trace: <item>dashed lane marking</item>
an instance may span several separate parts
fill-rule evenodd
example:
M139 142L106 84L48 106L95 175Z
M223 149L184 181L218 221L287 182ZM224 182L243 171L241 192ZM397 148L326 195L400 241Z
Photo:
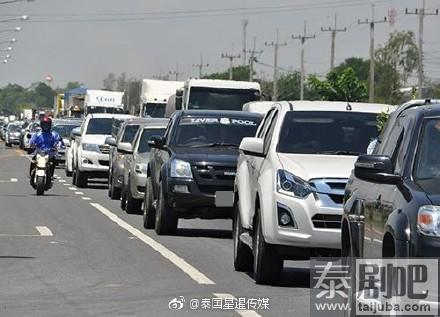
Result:
M84 193L82 192L75 192L76 195L84 195Z
M69 190L74 191L78 190L77 189L76 187L69 187Z
M252 310L235 310L240 316L245 317L262 317L258 313ZM233 295L229 294L219 293L212 294L218 298L225 299L231 299L235 301L236 299Z
M92 199L89 197L82 197L82 200L89 201Z
M189 276L195 281L199 284L209 285L213 285L216 283L210 279L204 274L180 257L170 250L161 244L150 237L146 235L123 220L106 208L97 203L90 203L91 207L92 206L118 225L129 232L143 242L148 245L156 251L160 253L163 257L167 259Z
M12 183L18 182L18 179L16 178L10 178L10 182L14 182Z
M62 179L60 179L59 182L61 183L65 183L66 181Z
M36 228L42 237L43 236L53 236L53 233L52 232L48 227L44 226L36 226Z

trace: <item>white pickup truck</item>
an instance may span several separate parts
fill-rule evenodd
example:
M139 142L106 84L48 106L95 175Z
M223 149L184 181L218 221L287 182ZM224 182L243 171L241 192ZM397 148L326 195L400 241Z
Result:
M87 187L89 178L107 178L109 167L109 146L105 144L105 139L110 136L115 132L123 121L134 117L129 115L113 114L89 114L84 121L81 127L75 129L71 132L75 136L75 140L72 145L73 165L73 184L80 188Z

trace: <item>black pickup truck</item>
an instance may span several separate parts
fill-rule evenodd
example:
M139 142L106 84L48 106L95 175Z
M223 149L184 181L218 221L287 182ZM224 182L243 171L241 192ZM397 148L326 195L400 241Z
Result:
M163 137L156 137L150 140L149 144L152 149L148 168L144 207L144 228L154 228L158 234L171 234L176 232L179 218L197 218L208 219L232 217L233 195L233 186L236 173L237 160L239 153L238 147L243 137L254 136L261 119L259 114L236 111L191 110L187 111L177 111L172 117Z

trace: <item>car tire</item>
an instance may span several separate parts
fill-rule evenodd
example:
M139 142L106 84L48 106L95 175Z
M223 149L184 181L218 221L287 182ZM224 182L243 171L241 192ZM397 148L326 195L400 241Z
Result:
M121 198L121 188L118 188L114 186L114 183L112 178L109 178L109 195L112 200L117 200Z
M77 166L75 173L75 185L79 188L86 188L88 183L88 176L86 172L80 172Z
M142 213L142 200L138 200L133 198L131 191L131 186L130 175L129 178L127 187L126 202L126 206L125 211L129 214L134 214L141 215Z
M254 266L254 277L257 284L273 284L278 281L282 274L283 266L283 260L273 245L266 243L264 239L261 218L259 209L256 216L256 222L254 231L253 242Z
M121 191L120 205L121 209L125 211L126 207L126 203L127 191L126 187L123 183Z
M72 167L72 184L75 185L76 185L76 167Z
M143 211L143 224L145 229L153 229L155 226L155 221L156 213L155 209L153 205L153 197L154 199L153 193L151 177L148 177L146 183L144 198Z
M164 195L163 183L161 182L159 187L158 200L158 207L156 211L155 224L155 230L158 235L167 235L176 233L178 225L178 218L175 212L172 208L167 205Z
M240 235L244 232L243 228L241 224L241 219L238 204L236 201L234 210L233 227L232 234L233 232L233 240L234 262L234 267L236 271L243 272L251 272L253 268L253 256L252 251L249 246L244 243L240 240Z
M69 171L68 170L66 165L65 172L66 177L72 177L72 175L73 173Z

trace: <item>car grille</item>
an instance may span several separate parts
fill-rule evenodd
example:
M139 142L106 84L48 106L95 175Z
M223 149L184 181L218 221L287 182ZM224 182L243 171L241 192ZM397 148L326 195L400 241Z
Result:
M339 215L338 215L316 214L312 219L313 224L315 228L326 228L337 229L341 228L341 220L342 216L340 215Z
M314 187L319 200L321 204L321 206L325 207L338 208L342 208L343 201L345 189L348 179L312 179L309 183Z
M195 176L203 180L219 180L234 181L236 173L236 168L229 166L215 166L197 165L193 165L193 172L197 175Z
M99 164L102 166L109 166L109 161L103 160L99 160Z
M110 152L110 146L108 145L101 145L100 144L99 149L102 154L109 154Z

